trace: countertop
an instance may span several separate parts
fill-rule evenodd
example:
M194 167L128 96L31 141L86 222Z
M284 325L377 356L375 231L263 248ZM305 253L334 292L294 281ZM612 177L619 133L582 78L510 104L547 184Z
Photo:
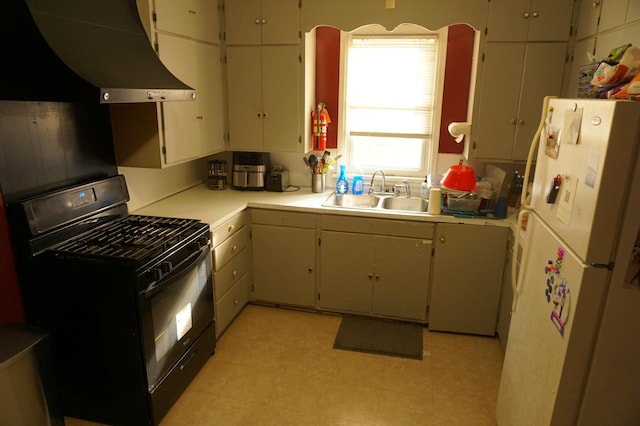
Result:
M209 223L212 229L217 227L238 213L247 208L254 208L273 209L321 214L329 214L390 219L433 222L460 223L506 227L513 227L518 212L514 210L509 212L509 216L505 219L481 218L460 218L447 215L431 215L427 213L402 212L398 211L362 209L350 209L335 207L325 207L321 205L333 192L327 191L323 193L312 193L310 187L303 187L298 191L273 192L261 191L240 191L232 189L227 189L219 191L209 189L203 184L186 190L132 212L136 214L169 217L178 217L198 219L204 222Z

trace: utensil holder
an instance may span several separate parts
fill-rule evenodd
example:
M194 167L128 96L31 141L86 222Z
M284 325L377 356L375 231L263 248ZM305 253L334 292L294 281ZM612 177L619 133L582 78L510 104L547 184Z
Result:
M312 180L311 185L313 194L314 193L320 193L325 192L325 174L312 174Z

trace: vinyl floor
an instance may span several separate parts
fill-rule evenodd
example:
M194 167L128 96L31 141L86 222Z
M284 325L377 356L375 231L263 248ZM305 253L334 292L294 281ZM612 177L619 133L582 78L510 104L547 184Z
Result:
M423 361L333 349L333 343L341 320L339 316L253 305L248 305L218 340L216 352L162 421L159 426L236 425L316 425L320 426L447 425L495 425L495 407L503 358L503 350L497 338L434 332L423 329ZM66 418L67 426L95 426L95 423Z

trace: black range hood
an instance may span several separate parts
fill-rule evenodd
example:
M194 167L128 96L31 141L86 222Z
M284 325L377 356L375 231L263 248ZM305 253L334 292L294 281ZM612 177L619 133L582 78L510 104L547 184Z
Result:
M0 100L38 101L78 101L91 100L102 103L156 102L195 99L195 90L179 80L164 66L151 46L139 16L135 0L0 0Z

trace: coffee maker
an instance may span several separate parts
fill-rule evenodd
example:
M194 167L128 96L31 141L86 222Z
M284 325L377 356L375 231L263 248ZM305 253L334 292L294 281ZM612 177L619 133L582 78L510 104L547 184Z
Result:
M256 191L265 190L267 181L267 175L270 170L270 154L258 152L233 152L233 176L232 183L234 189L243 190L251 190Z

